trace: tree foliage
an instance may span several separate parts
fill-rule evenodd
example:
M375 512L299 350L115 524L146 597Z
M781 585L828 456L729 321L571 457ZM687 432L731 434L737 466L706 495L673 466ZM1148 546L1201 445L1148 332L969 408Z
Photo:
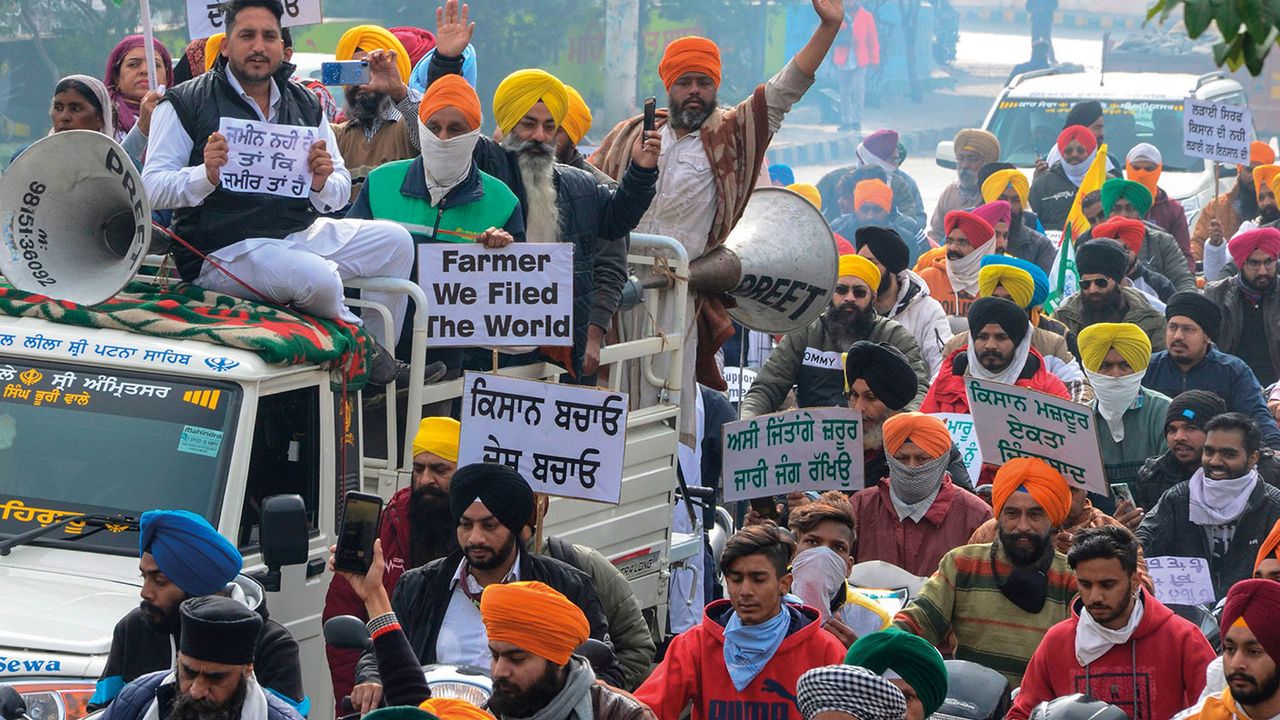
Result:
M1190 38L1197 39L1213 25L1222 39L1213 47L1214 61L1219 66L1225 65L1234 71L1244 65L1254 77L1261 74L1265 57L1280 36L1280 0L1155 0L1147 14L1147 19L1159 18L1162 23L1181 6L1184 24Z

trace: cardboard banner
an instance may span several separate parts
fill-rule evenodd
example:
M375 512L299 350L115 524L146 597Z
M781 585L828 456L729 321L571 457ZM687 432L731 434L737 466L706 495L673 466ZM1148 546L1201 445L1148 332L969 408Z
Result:
M222 117L219 123L219 133L226 138L228 149L228 162L220 170L221 186L232 192L262 193L292 198L307 198L314 178L308 163L310 148L319 137L318 128L276 124Z
M1105 496L1110 494L1103 470L1093 412L1090 407L1026 388L968 377L965 381L972 417L977 430L980 449L985 462L998 465L1019 457L1040 458L1058 470L1071 486L1084 488Z
M1147 569L1154 586L1157 600L1164 604L1193 605L1207 604L1211 606L1217 602L1207 559L1196 557L1159 556L1146 558Z
M862 490L864 485L862 426L861 413L850 408L810 408L771 414L725 424L722 433L722 486L725 502L791 493L795 491Z
M955 446L959 452L969 474L971 483L976 485L981 472L983 457L972 414L938 413L933 415L945 423Z
M1230 164L1249 164L1250 146L1253 136L1252 112L1248 107L1186 98L1184 102L1183 118L1184 124L1184 154Z
M569 243L515 243L494 251L473 243L434 243L419 245L418 280L428 298L428 325L433 346L572 346L573 340L573 245Z
M735 404L740 403L749 391L757 376L758 372L749 368L740 368L726 365L723 370L723 377L728 387L728 398L730 402Z
M616 504L620 503L629 397L624 393L469 372L464 377L458 466L482 461L507 465L521 474L536 493Z
M224 10L227 3L223 0L186 0L187 16L190 40L210 37L215 34L225 32ZM320 0L283 0L284 14L281 21L282 27L290 27L324 22Z

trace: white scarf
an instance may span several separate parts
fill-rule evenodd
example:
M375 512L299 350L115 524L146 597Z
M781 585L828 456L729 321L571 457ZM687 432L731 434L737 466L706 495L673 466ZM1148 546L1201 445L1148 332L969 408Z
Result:
M1032 332L1029 328L1022 341L1015 347L1013 360L1003 370L996 372L989 371L980 363L974 349L974 340L971 335L966 351L969 365L969 374L980 379L1011 385L1015 384L1025 366L1031 348Z
M945 264L945 269L953 290L958 293L962 290L972 296L978 296L978 276L982 259L994 252L996 240L994 234L991 239L962 258L955 260L947 258Z
M1117 378L1091 371L1086 368L1085 373L1095 392L1095 409L1105 422L1115 443L1123 441L1125 434L1123 419L1124 415L1132 406L1139 394L1142 380L1145 375L1146 370Z
M256 677L252 673L246 679L247 689L239 720L268 720L268 704L263 690L256 681ZM141 720L160 720L158 700L152 700ZM176 684L176 673L172 672L161 681L161 686Z
M825 622L831 614L830 605L835 593L844 586L846 579L847 563L826 545L805 549L795 556L791 564L793 579L792 592L806 604L819 612L821 622Z
M1206 526L1228 525L1234 522L1245 512L1250 497L1258 481L1257 466L1241 477L1221 480L1210 479L1205 476L1203 468L1196 470L1189 482L1190 498L1189 513L1190 521L1197 525Z
M465 181L470 174L473 160L473 152L480 135L479 129L444 140L439 139L435 134L429 131L419 118L418 128L425 178L432 205L436 206L452 189Z
M880 168L885 171L888 180L891 180L893 176L897 172L897 168L887 161L882 159L866 148L865 144L861 143L857 147L855 153L860 166L875 166Z
M1075 186L1079 187L1093 162L1096 153L1096 149L1083 160L1079 163L1073 165L1069 163L1063 157L1061 164L1063 170L1067 177Z
M1136 593L1132 611L1126 625L1118 629L1107 628L1097 623L1088 612L1086 607L1081 609L1075 637L1075 653L1078 663L1083 667L1102 657L1114 646L1128 643L1141 622L1144 612L1144 607L1141 593Z

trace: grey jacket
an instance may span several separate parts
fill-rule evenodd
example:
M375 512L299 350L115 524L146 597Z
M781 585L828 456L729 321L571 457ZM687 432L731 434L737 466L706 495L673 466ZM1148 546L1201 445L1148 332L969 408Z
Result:
M1186 257L1182 253L1174 236L1147 223L1147 235L1138 254L1138 263L1162 275L1172 283L1176 291L1196 290L1196 280L1187 267Z

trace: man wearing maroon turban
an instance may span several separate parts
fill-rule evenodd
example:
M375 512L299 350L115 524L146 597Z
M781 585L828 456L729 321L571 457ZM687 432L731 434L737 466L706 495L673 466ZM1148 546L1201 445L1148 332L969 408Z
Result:
M1280 295L1277 291L1277 258L1280 253L1280 228L1264 227L1238 234L1226 244L1240 273L1209 284L1203 292L1221 310L1222 318L1218 335L1214 340L1219 350L1241 358L1252 370L1263 388L1273 384L1280 376L1280 317Z
M1222 662L1227 684L1226 689L1204 697L1199 704L1179 716L1185 720L1243 720L1273 718L1280 714L1280 672L1276 669L1280 659L1280 583L1261 579L1250 579L1237 582L1228 592L1221 620L1223 647Z

